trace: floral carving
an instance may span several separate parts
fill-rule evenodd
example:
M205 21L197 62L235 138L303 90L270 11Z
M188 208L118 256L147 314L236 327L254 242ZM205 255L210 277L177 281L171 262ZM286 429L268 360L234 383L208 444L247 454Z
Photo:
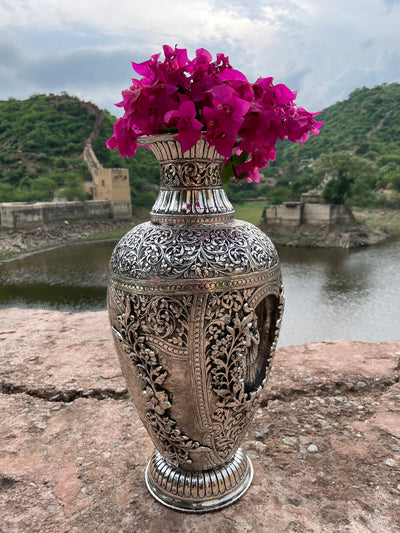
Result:
M181 345L187 342L187 316L185 321L183 314L189 301L181 304L176 300L124 294L123 291L114 290L110 305L117 305L116 320L112 328L120 350L120 354L124 354L123 370L129 362L133 364L142 383L142 396L145 400L146 407L145 414L147 427L161 445L164 456L175 463L190 463L189 451L200 447L200 443L191 439L176 427L176 422L167 414L171 404L168 392L163 386L168 374L158 360L157 354L149 345L147 341L147 334L156 334L161 338L167 339L171 344Z
M129 232L117 245L112 256L110 264L112 272L133 279L145 279L149 277L178 279L222 277L256 272L270 268L278 263L277 253L269 238L257 228L245 222L238 221L231 225L195 226L184 228L143 223Z
M169 162L161 165L161 187L171 188L176 187L213 187L220 184L221 170L221 162L215 161L200 161L175 162Z
M213 434L216 451L222 459L226 457L235 450L246 426L251 420L258 405L261 388L254 390L255 376L255 362L259 341L256 312L247 304L248 292L231 291L223 294L213 294L210 299L205 318L207 372L211 383L211 387L217 398L217 402L212 418L214 424Z

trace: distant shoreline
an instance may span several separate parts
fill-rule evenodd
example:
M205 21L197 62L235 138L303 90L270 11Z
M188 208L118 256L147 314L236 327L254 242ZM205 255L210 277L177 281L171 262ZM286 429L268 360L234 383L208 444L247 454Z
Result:
M85 242L103 240L116 240L120 238L130 229L136 225L149 220L148 208L143 208L130 219L116 220L88 220L72 221L33 227L12 229L0 228L0 264L29 255L71 244ZM400 236L400 210L378 209L367 209L355 208L353 212L358 222L366 224L360 234L360 228L356 228L353 233L351 228L339 228L329 232L327 228L320 227L285 230L281 227L276 227L260 222L259 227L268 234L272 241L277 245L325 248L351 248L368 245L373 245L392 237Z
M85 220L60 223L25 228L9 229L1 229L0 234L0 263L11 261L17 259L46 250L54 249L60 247L71 244L91 241L96 240L107 240L117 239L131 228L145 220L143 217L136 216L131 219L117 220Z
M391 234L381 228L370 229L364 224L355 224L352 226L336 226L331 228L327 225L314 226L308 225L304 225L294 228L288 228L283 226L273 225L263 223L259 226L264 232L268 234L272 241L277 245L292 247L321 248L334 248L351 249L378 244L390 238Z

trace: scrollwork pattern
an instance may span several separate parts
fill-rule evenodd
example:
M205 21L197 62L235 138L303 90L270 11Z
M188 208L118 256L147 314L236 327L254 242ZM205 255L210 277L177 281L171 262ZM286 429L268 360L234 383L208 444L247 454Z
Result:
M161 187L169 188L186 187L215 187L221 185L221 162L215 161L192 161L187 161L161 163Z
M111 305L117 307L116 322L111 326L121 352L125 357L124 368L127 363L126 358L134 366L142 384L142 396L145 400L146 406L145 415L148 429L155 435L156 439L162 446L163 455L168 459L178 464L191 462L189 455L190 451L200 447L200 443L192 439L180 431L176 426L176 422L167 414L171 404L168 392L163 386L168 374L159 362L156 352L150 347L147 336L153 333L173 344L181 345L187 342L187 317L183 316L187 306L190 305L190 296L183 303L173 299L151 297L134 295L128 295L121 291L113 289L113 294L109 296L112 300Z
M217 398L216 406L212 415L213 427L212 431L215 449L222 460L227 457L237 448L238 442L242 437L245 427L251 420L259 404L260 387L257 391L246 392L248 388L252 389L254 373L254 361L259 339L256 313L247 303L249 295L247 291L230 291L222 294L218 293L211 295L205 318L206 354L207 370L212 390Z
M269 269L278 263L277 253L269 238L259 229L245 222L237 221L232 224L206 225L181 228L172 226L143 223L132 230L117 244L111 259L110 266L113 273L133 279L145 279L149 277L175 279L181 278L186 279L220 277L251 273Z

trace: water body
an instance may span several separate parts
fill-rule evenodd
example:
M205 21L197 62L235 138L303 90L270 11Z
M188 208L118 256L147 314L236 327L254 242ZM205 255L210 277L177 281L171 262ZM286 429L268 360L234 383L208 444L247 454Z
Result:
M301 344L312 341L347 339L375 342L399 340L400 333L400 239L372 247L350 251L334 249L326 250L299 248L278 248L283 271L286 303L279 345ZM106 288L109 259L116 241L75 244L39 253L5 263L0 265L0 308L13 307L56 310L72 312L106 310Z

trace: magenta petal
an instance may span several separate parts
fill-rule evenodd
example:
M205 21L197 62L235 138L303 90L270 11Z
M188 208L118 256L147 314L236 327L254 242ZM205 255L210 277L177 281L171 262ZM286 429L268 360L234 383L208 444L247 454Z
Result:
M210 52L203 48L199 48L201 49L196 50L196 60L201 62L204 63L210 63L212 59L212 54L211 56Z
M116 139L113 135L111 138L106 141L106 144L107 148L114 150L117 145Z
M234 146L236 141L235 137L222 136L217 138L216 138L213 143L213 144L218 152L222 155L226 157L230 157L232 155L233 149Z
M163 50L165 58L168 60L174 55L174 50L168 45L163 45Z
M201 129L195 128L190 126L184 130L174 137L175 140L180 140L182 147L182 153L184 153L191 148L197 143L200 138L201 134Z
M227 68L217 75L218 80L222 81L226 81L239 80L248 83L246 76L239 71L234 69Z
M188 100L181 103L177 112L178 116L194 118L196 115L196 110L193 102L194 101Z

